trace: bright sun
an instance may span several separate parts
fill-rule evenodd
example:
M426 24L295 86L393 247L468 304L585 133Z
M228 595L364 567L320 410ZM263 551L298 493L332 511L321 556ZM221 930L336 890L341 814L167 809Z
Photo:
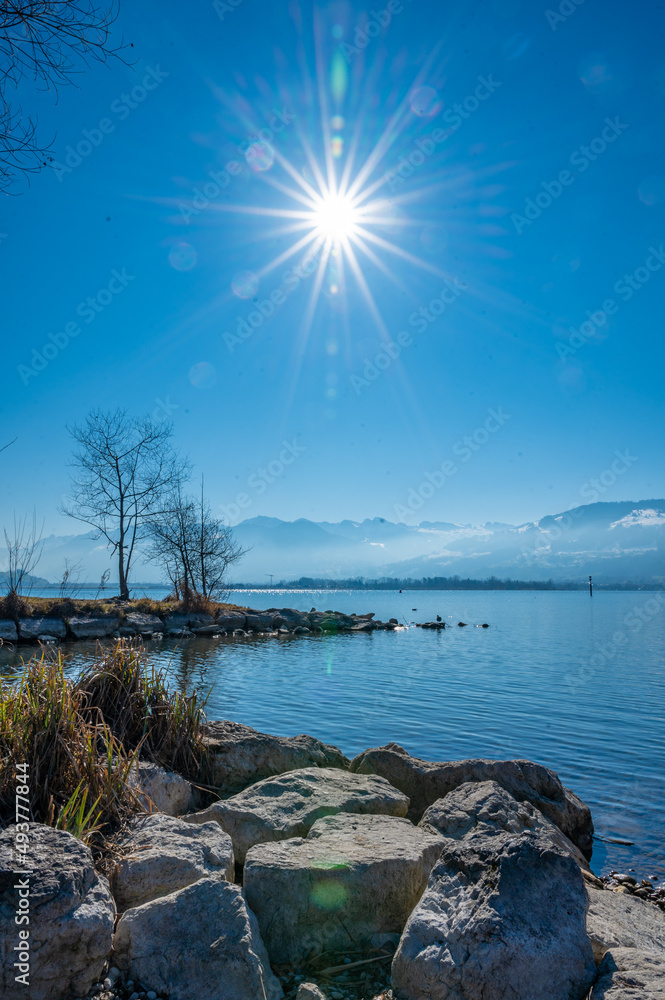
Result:
M343 242L355 234L360 214L354 206L353 200L347 196L328 192L316 205L312 214L312 222L316 230L316 235L335 244Z

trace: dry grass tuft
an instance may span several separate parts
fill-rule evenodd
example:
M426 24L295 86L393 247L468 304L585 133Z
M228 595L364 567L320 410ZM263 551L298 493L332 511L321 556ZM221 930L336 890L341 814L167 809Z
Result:
M27 764L32 819L63 829L97 846L132 813L141 808L129 780L131 769L140 755L195 780L206 780L208 758L201 737L204 714L196 696L169 692L162 674L148 667L141 645L120 641L110 649L100 649L96 662L76 681L66 677L62 655L48 656L44 653L28 662L20 682L0 686L0 822L3 826L15 821L16 764Z

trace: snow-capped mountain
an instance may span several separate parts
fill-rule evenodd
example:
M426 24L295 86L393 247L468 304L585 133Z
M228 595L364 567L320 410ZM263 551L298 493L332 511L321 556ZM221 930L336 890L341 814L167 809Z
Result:
M248 552L234 568L234 580L266 584L271 573L275 582L304 576L333 578L394 576L414 578L457 575L484 578L491 575L524 579L565 581L585 578L589 573L599 582L665 582L665 499L589 504L516 526L494 522L474 526L442 522L424 522L415 526L374 518L361 521L315 522L303 518L291 521L262 516L241 521L234 529L236 539ZM108 567L114 580L115 568L106 547L90 532L80 535L47 537L36 573L53 581L61 580L66 558L72 564L80 563L80 578L94 583ZM138 558L132 571L135 580L160 582L160 569ZM0 569L6 564L0 549Z

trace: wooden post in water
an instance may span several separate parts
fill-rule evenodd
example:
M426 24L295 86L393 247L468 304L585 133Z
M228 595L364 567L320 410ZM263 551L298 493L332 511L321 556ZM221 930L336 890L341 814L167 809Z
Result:
M589 590L590 596L593 596L593 590L592 577L590 574L589 579Z

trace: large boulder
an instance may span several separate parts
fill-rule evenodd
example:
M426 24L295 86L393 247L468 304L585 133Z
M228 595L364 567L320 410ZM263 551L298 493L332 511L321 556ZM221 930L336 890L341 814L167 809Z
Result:
M203 739L211 752L212 770L210 784L218 788L220 792L237 792L264 778L305 767L333 767L348 770L349 761L337 747L325 744L310 736L302 735L291 737L271 736L235 722L223 720L208 723Z
M327 951L370 946L374 935L400 933L426 885L428 876L443 846L442 839L412 825L407 819L378 815L359 815L340 814L317 820L306 839L298 838L254 847L248 852L244 873L244 886L249 906L255 911L272 963L297 963Z
M582 873L575 860L538 829L517 835L507 834L490 836L471 843L450 841L432 872L427 888L408 922L392 965L392 987L399 1000L514 1000L521 996L530 1000L583 1000L593 983L596 971L591 945L584 929L587 903Z
M365 751L351 762L350 769L357 773L375 773L386 777L389 782L409 796L411 803L409 816L417 822L428 807L465 782L494 780L518 800L531 802L571 840L587 858L591 858L593 827L590 810L573 792L564 787L556 773L542 766L526 760L499 761L483 759L475 759L453 762L429 762L410 756L399 744L391 743L384 747Z
M665 1000L665 953L656 953L630 948L614 948L605 954L598 971L598 976L590 1000Z
M130 821L127 832L117 841L121 856L113 878L113 893L120 912L138 906L183 888L207 876L220 875L232 882L235 873L233 849L230 837L215 823L206 823L200 826L193 826L173 817L159 813L136 817Z
M285 627L291 630L301 626L309 627L310 620L307 612L300 611L293 609L285 608L283 609L268 609L275 616L274 621L275 627Z
M217 877L202 879L180 891L126 911L119 921L114 941L114 964L130 978L149 985L152 990L175 1000L191 1000L198 997L213 1000L278 1000L284 995L279 982L272 972L254 915L247 907L241 888Z
M69 627L76 640L89 638L93 639L106 637L117 631L120 626L120 622L119 618L111 617L95 617L97 618L76 616L69 619Z
M67 630L63 620L55 618L33 617L35 618L23 618L18 620L18 628L19 638L23 640L35 640L41 636L45 636L62 639L65 638Z
M232 797L215 803L198 813L185 817L186 821L196 823L214 820L231 836L237 861L243 864L248 850L256 844L306 836L314 823L325 816L340 813L368 814L372 813L406 817L409 799L391 786L385 779L375 775L357 775L334 768L311 768L301 769L260 781Z
M187 780L177 773L167 771L154 763L141 761L131 770L130 783L136 790L138 799L146 811L157 811L172 816L179 816L191 809L194 801L192 786Z
M582 853L559 829L528 801L518 801L495 781L481 782L467 782L437 801L425 811L419 825L454 840L463 840L470 845L493 836L507 833L519 835L528 830L538 830L565 851L571 854L582 868L589 870L588 862Z
M16 850L25 831L12 825L0 833L0 1000L15 1000L24 996L33 1000L60 1000L64 996L83 997L100 977L112 944L115 908L107 880L95 871L91 851L79 840L67 833L40 824L29 823L27 835L28 841L25 854ZM15 978L27 972L29 985ZM26 912L30 922L16 923ZM16 947L27 943L26 955Z
M275 626L275 615L271 613L252 611L247 612L245 628L252 631L263 632L272 631Z
M124 627L132 630L135 634L139 634L143 636L150 636L157 632L162 632L164 629L164 625L161 619L156 615L134 612L130 612L125 617L123 623Z
M600 890L587 885L589 908L587 918L587 931L592 943L596 960L598 964L609 949L624 948L661 952L665 957L665 914L651 903L630 895L607 890Z
M18 636L16 625L13 620L3 619L0 622L0 642L17 642Z
M246 620L246 616L244 612L230 611L226 611L217 615L216 624L220 629L230 631L237 629L245 630Z

